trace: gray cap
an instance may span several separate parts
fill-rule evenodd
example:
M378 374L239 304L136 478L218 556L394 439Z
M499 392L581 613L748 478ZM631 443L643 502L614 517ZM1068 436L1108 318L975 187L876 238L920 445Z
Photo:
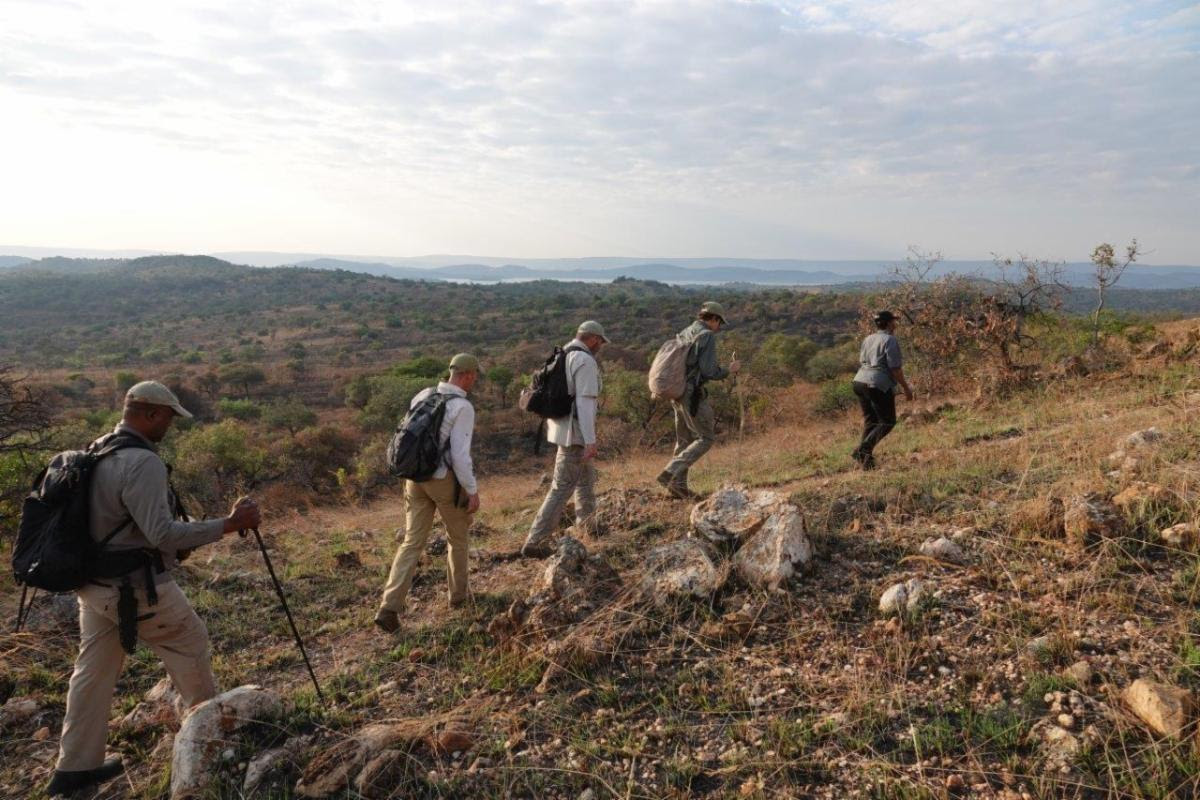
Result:
M601 324L593 320L589 320L582 323L577 330L577 335L590 334L599 336L606 344L610 341L606 335L604 329Z
M478 359L473 355L466 353L460 353L453 357L448 368L452 371L467 372L479 372L480 366Z
M127 391L125 399L126 404L135 403L164 406L169 407L180 416L186 418L193 418L192 414L183 408L175 394L163 384L155 381L144 381L134 385Z

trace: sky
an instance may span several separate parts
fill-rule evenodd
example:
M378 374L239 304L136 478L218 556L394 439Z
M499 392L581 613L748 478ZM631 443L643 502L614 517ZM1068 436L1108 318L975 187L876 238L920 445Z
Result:
M826 0L822 2L591 2L382 2L0 0L0 244L202 252L258 250L389 256L453 253L522 257L623 256L718 256L838 259L903 257L910 246L960 260L1012 254L1080 262L1100 241L1143 243L1146 263L1200 263L1200 4L1175 0Z

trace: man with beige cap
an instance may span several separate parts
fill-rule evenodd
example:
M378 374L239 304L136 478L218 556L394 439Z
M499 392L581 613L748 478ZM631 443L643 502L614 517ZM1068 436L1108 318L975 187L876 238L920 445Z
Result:
M694 495L688 485L689 470L715 443L715 417L704 386L708 381L721 380L740 371L740 363L734 359L726 369L719 366L717 359L716 333L726 324L725 311L719 303L710 301L703 304L695 321L677 335L684 341L690 343L686 364L686 389L681 399L672 401L676 434L676 444L672 459L656 479L673 496L680 499L691 499Z
M553 553L550 540L568 501L574 493L577 526L587 529L594 514L596 473L593 462L597 452L596 422L598 398L602 389L600 371L595 355L609 341L599 322L588 320L579 325L575 339L564 347L568 393L573 397L572 412L565 417L547 420L547 440L558 446L552 484L521 549L522 556L542 559Z
M472 355L463 353L455 356L450 363L448 380L416 394L409 407L415 408L436 393L447 397L439 439L446 453L446 459L428 482L407 481L405 495L407 510L405 537L395 556L374 623L389 634L400 629L400 616L406 609L406 601L417 565L431 533L435 510L447 529L449 600L451 607L457 607L468 600L468 533L473 517L480 504L471 451L475 412L467 396L477 382L480 372L479 360Z
M89 497L90 531L94 540L104 543L95 574L105 575L77 591L80 613L81 646L69 684L57 766L46 792L52 796L66 794L107 780L123 771L119 759L104 760L107 729L116 682L123 664L125 647L131 647L133 635L158 655L188 708L216 695L206 627L175 582L171 571L182 552L217 541L227 533L260 526L261 514L254 501L243 497L226 518L192 522L179 516L180 507L169 485L167 468L156 450L176 417L192 417L167 386L147 380L127 390L122 421L113 432L94 442L92 448L113 450L94 467ZM126 563L137 555L147 565L122 576L120 569L103 569L104 563Z

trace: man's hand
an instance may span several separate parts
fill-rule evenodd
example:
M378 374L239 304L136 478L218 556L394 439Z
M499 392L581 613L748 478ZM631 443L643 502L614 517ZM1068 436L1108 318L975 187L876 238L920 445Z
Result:
M480 507L480 497L478 493L475 493L468 496L467 513L472 514L476 513Z
M728 371L731 375L735 375L739 373L741 369L741 365L740 361L736 359L731 361L728 367Z
M586 461L593 459L597 454L597 445L595 442L584 447L582 458Z
M261 524L261 512L256 502L252 498L243 497L235 504L225 522L224 532L228 533L258 528Z

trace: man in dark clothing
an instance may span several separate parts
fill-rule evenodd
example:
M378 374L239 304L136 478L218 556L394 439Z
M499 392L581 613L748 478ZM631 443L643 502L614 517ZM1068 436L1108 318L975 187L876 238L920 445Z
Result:
M913 395L902 370L902 357L899 343L894 334L898 320L892 312L884 310L875 315L874 322L878 330L864 339L860 351L860 368L853 381L853 391L859 400L864 420L862 440L851 456L867 471L875 466L873 449L896 425L895 392L897 387L902 389L907 400L912 401Z
M715 421L712 407L708 400L704 384L712 380L721 380L740 371L740 363L734 359L727 368L722 368L717 361L716 334L725 323L724 309L717 302L706 302L702 306L697 320L679 334L680 338L691 344L687 357L686 387L683 397L672 402L676 433L676 445L673 458L656 479L673 497L684 499L694 496L688 485L688 471L712 446L715 440Z

